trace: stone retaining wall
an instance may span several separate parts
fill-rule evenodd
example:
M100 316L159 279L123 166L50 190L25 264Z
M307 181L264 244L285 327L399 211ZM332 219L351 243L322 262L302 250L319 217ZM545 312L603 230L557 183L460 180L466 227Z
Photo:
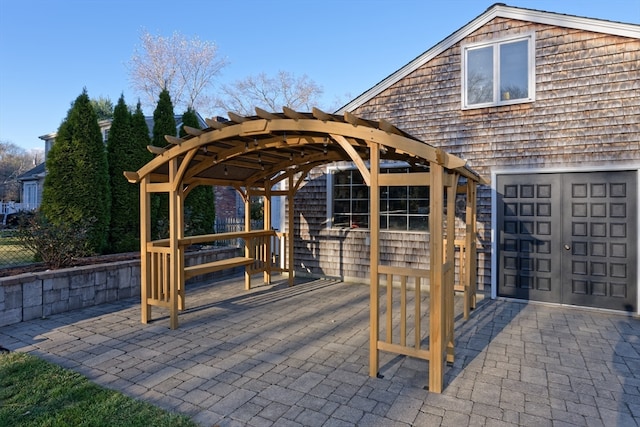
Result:
M140 295L140 264L139 260L123 261L22 274L0 278L0 326L4 326L68 311L133 297ZM234 247L224 247L186 253L185 265L198 264L236 256L239 250ZM216 277L227 276L240 270L235 269L219 272L197 277L188 282L210 280Z

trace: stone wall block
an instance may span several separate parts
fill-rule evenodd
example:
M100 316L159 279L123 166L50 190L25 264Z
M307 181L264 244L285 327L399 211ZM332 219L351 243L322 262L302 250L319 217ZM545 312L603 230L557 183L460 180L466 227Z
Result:
M126 289L130 289L131 285L131 280L130 282L131 274L131 268L128 266L120 266L116 271L116 278L118 285L118 289L121 290Z
M67 302L68 302L68 308L64 311L75 310L83 307L82 295L74 292L69 298Z
M6 286L4 290L4 305L6 310L10 310L18 308L21 309L22 305L23 296L22 287L20 284L15 284L17 285Z
M117 301L119 295L117 289L107 289L106 292L106 301L108 302L113 301Z
M93 286L95 282L94 272L86 268L88 267L82 267L78 268L76 274L70 275L69 288L74 289L82 288L88 286Z
M106 289L96 289L95 294L94 301L95 305L103 304L103 303L107 302L107 294Z
M22 291L22 307L27 308L37 306L41 307L43 302L42 285L42 281L37 279L32 280L34 281L28 282L23 284Z
M57 290L68 289L69 287L69 276L67 275L59 275L61 276L56 275L53 277L52 284L52 289Z
M40 305L38 306L24 307L22 311L22 321L26 321L41 318L43 314L43 307L44 306Z
M83 308L84 307L86 307L90 306L95 305L95 294L96 292L95 287L89 286L85 286L80 290L80 294Z
M0 327L18 323L22 321L22 308L4 309L0 310ZM0 308L2 307L0 304Z
M47 315L62 313L69 311L69 302L68 297L67 299L54 302L48 306L49 309ZM45 306L46 310L47 306ZM47 312L47 310L44 311Z
M107 278L107 274L105 270L103 269L94 272L94 287L102 289L106 288Z
M68 300L70 297L70 291L69 287L64 288L60 289L60 299L61 301ZM67 282L68 284L68 279Z
M54 279L53 278L45 277L41 277L43 294L45 294L50 291L53 290L54 283Z
M60 290L52 290L45 292L43 290L43 304L51 304L55 302L60 300L61 292Z
M121 287L123 288L119 288L117 292L118 296L118 299L123 299L130 298L132 295L131 289L126 287Z

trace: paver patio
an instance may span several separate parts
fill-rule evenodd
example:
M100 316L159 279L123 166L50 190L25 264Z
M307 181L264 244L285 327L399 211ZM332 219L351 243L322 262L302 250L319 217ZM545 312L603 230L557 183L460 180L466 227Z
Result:
M187 290L192 307L181 314L181 329L169 330L165 317L147 325L141 324L139 298L89 308L0 328L0 345L14 351L30 352L83 374L95 382L173 411L186 413L201 425L404 426L473 425L640 426L640 319L605 312L546 305L480 299L469 321L463 322L461 301L456 300L456 361L446 371L444 392L440 394L426 392L427 361L381 353L381 373L385 378L368 377L369 286L326 279L298 279L299 284L291 288L282 283L244 291L242 277L217 282L192 286Z

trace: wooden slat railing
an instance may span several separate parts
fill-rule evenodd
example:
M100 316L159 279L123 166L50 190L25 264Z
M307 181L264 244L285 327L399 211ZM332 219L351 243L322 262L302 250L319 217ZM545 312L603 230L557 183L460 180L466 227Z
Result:
M421 296L423 285L429 283L430 277L430 270L424 269L378 265L378 273L386 278L386 290L385 335L383 340L378 336L377 349L389 352L418 358L430 361L430 348L422 348L423 334L421 322L423 315ZM455 274L455 260L446 260L442 266L444 294L446 312L453 313L454 297L453 287ZM444 333L443 341L446 346L446 357L448 362L453 362L454 352L453 334L454 330L454 316L445 316ZM413 307L408 303L410 290L407 285L413 283ZM394 295L399 294L399 316L394 309ZM409 335L412 328L413 330L413 338ZM398 335L394 336L395 330L399 330ZM398 320L394 324L394 318Z
M148 284L147 299L147 303L153 305L167 307L170 305L170 284L169 249L165 247L148 247L148 250L151 276Z
M426 269L421 269L378 265L378 273L386 278L386 307L385 320L386 330L384 340L378 339L377 348L384 351L429 360L430 354L428 349L422 348L421 343L423 339L421 330L422 308L421 294L423 284L428 283L430 271ZM394 309L394 284L399 284L400 301L399 328L399 335L394 338ZM408 293L407 284L414 283L413 314L413 325L409 321L411 309L408 305ZM409 332L413 328L412 345L408 344Z
M455 251L454 255L455 259L454 262L458 265L458 270L454 282L454 291L459 292L463 292L464 307L463 308L463 315L465 320L469 319L470 310L475 309L476 294L477 290L475 280L476 280L474 259L469 259L467 244L465 240L456 239L454 241ZM446 261L446 251L444 255ZM444 244L446 247L446 238Z

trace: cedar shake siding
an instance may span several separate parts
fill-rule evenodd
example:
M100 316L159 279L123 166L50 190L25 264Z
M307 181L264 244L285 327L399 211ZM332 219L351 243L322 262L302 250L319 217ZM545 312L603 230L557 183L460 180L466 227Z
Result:
M637 170L640 159L640 39L500 17L496 17L468 34L373 96L345 109L363 118L374 120L384 119L417 138L467 160L470 167L488 179L497 171L518 169L527 170L593 170L629 168ZM461 102L461 55L463 45L488 40L497 40L524 33L533 33L535 42L535 101L516 104L463 110ZM296 198L296 236L297 268L313 273L359 278L368 278L368 233L358 230L333 230L326 227L326 178L318 171ZM481 186L478 192L478 277L480 290L491 284L491 187ZM427 258L428 234L408 232L383 232L382 257L392 262L397 257L417 262L412 266L427 267L419 261ZM401 248L392 253L385 248Z

